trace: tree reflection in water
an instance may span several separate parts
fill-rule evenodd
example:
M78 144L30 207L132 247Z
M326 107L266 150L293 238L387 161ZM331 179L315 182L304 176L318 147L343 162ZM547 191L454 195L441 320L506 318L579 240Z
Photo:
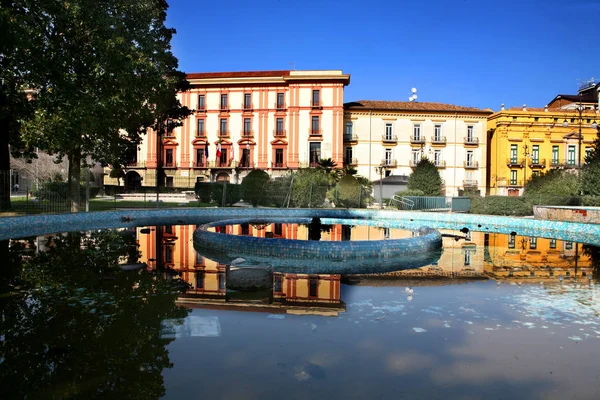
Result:
M175 306L175 300L183 289L180 281L162 279L156 272L143 269L136 271L123 271L118 268L119 261L137 261L138 254L134 236L123 235L114 231L51 237L47 252L26 251L30 245L0 246L2 256L13 260L9 268L2 268L4 290L10 284L14 286L12 292L3 291L0 297L0 383L3 398L158 398L165 393L161 371L172 366L165 346L173 339L161 339L161 321L165 319L183 319L190 310ZM14 290L15 285L20 285L20 290Z

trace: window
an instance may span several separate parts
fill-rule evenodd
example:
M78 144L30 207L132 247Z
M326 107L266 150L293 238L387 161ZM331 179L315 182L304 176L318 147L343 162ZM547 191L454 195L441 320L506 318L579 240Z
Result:
M555 165L559 164L559 146L552 146L552 160L551 162L554 166Z
M318 293L318 278L312 277L310 278L309 279L309 297L317 297Z
M386 239L390 239L391 237L390 232L390 228L386 227L384 227L383 230L383 238Z
M576 149L575 145L569 145L568 148L568 155L567 164L570 165L575 165L576 163Z
M442 154L441 150L435 150L434 153L434 164L437 166L441 166L443 163L442 158Z
M466 154L466 160L467 166L471 167L475 165L474 156L474 155L473 151L467 151Z
M247 223L242 223L241 225L240 223L241 230L241 234L244 235L249 235L249 224Z
M228 95L226 94L221 94L221 98L220 109L223 110L227 110L228 108Z
M221 119L220 120L220 130L219 132L221 136L223 136L227 135L227 119L223 118Z
M416 141L420 141L421 137L421 126L420 124L417 124L413 125L413 139Z
M573 248L573 242L567 241L563 243L565 244L565 249L568 250L572 250Z
M443 141L442 140L442 126L440 125L435 125L434 128L434 141L439 142Z
M243 148L240 162L241 165L240 166L245 168L249 168L250 166L250 149L248 148Z
M278 93L277 94L277 100L276 107L277 109L281 109L285 108L284 93L280 93L282 92Z
M204 287L205 273L202 271L197 271L196 274L196 288L199 289L203 289Z
M282 226L284 226L280 223L275 223L274 226L274 234L280 236L282 236Z
M174 187L174 178L171 176L167 177L166 178L166 187Z
M203 147L198 147L200 148L196 148L196 157L195 166L198 167L204 167L205 165L205 148Z
M556 239L550 239L549 246L550 249L556 249Z
M277 118L276 121L276 135L279 136L280 136L284 134L284 122L283 118Z
M220 272L216 275L218 275L218 284L219 290L223 290L226 289L226 277L224 272Z
M282 291L282 276L278 274L274 276L274 292L279 293L283 292Z
M168 166L174 166L174 153L173 149L169 149L171 148L165 150L165 165Z
M392 123L386 123L385 126L385 139L386 141L390 141L393 140L393 127Z
M352 165L353 151L352 147L346 147L345 150L345 164L348 165Z
M251 94L249 93L245 93L244 96L244 109L247 110L252 108L251 101Z
M517 170L511 170L510 173L510 185L517 185Z
M198 119L197 124L197 136L200 137L204 137L205 135L205 120L203 119Z
M508 238L508 248L510 249L514 249L515 247L515 242L516 236L514 235L509 235Z
M353 124L351 121L347 121L345 125L345 135L347 140L351 140L352 139L353 131Z
M385 149L385 165L388 166L392 165L392 149Z
M533 171L532 172L532 178L534 177L538 177L540 175L540 171L535 170Z
M471 266L471 261L472 253L474 252L473 249L464 249L464 266Z
M275 167L278 168L283 168L285 167L284 160L284 151L282 148L278 148L276 149L275 150Z
M592 147L586 146L585 149L585 153L584 160L587 160L590 156L591 158L592 150L593 150Z
M205 109L205 95L198 95L198 110L200 111L204 111Z
M321 143L316 142L311 142L310 145L310 165L315 167L318 163L320 159L321 155Z
M319 116L312 116L311 134L314 135L318 135L320 134L319 125Z
M204 264L204 258L202 254L197 252L195 252L196 256L195 259L195 263L198 265Z
M251 119L249 118L244 118L243 125L243 134L246 136L251 135Z
M533 165L534 164L539 164L539 145L533 145L532 148L532 153L531 157Z
M510 163L513 164L517 164L518 162L518 145L514 144L512 144L510 150Z
M320 104L320 91L318 90L313 90L312 93L312 106L319 106Z
M350 241L351 239L351 235L352 227L348 225L342 225L341 236L341 240L344 241Z
M221 153L219 160L219 166L227 166L228 164L228 158L227 154L228 152L226 148L222 148Z
M420 150L413 149L411 153L411 157L412 165L414 165L416 166L419 162L421 158Z
M474 134L474 126L469 125L468 127L467 125L467 142L471 143L475 141Z
M532 249L532 250L537 248L537 237L530 237L530 242L529 240L530 245L530 249Z

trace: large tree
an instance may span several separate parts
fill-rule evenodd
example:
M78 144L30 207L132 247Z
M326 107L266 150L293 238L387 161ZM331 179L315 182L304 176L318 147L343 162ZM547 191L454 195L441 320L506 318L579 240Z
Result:
M596 137L592 146L592 151L587 154L585 158L585 163L582 168L581 173L581 190L582 194L587 195L600 196L600 128L598 128L598 132Z
M425 196L440 196L442 193L442 181L437 167L428 159L423 157L414 169L413 173L409 176L408 183L408 190L419 190L423 191Z
M173 129L191 112L176 99L176 92L189 88L184 74L177 70L177 60L170 51L170 40L175 31L164 26L168 4L163 0L69 0L21 0L27 4L26 11L29 19L42 26L42 49L36 49L43 57L46 67L36 85L37 92L35 117L27 124L24 136L25 144L40 147L69 160L69 190L74 212L80 209L80 195L79 186L82 161L89 157L105 163L118 163L131 144L137 145L146 129L152 128L160 132Z

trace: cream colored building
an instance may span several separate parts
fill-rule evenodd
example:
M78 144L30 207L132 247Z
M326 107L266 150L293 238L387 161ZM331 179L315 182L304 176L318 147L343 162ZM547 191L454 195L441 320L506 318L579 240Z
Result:
M165 186L192 187L196 181L224 181L239 182L252 169L261 169L274 176L303 167L308 167L323 158L331 158L341 166L343 162L342 136L344 88L350 81L350 76L338 70L321 71L276 71L193 73L186 75L192 89L178 95L181 104L196 111L182 125L167 135L159 136L154 132L148 133L136 154L131 155L124 184L142 181L143 187L156 185L157 166L161 165L165 175ZM116 180L107 179L105 183L116 184ZM218 146L221 153L217 157Z
M354 166L360 175L368 178L372 181L390 175L409 175L422 157L427 157L438 167L445 186L445 195L454 196L464 189L478 190L485 195L486 181L486 145L487 117L492 114L491 110L427 102L407 102L362 100L345 104L343 144L344 148L344 164Z

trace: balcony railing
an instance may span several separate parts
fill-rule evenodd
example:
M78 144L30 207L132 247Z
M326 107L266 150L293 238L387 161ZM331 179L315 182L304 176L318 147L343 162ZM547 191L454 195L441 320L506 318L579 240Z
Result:
M478 181L476 180L463 180L463 187L467 188L467 187L471 188L476 187L478 187Z
M411 144L423 144L426 142L426 138L423 136L419 136L411 135L410 140Z
M232 168L236 166L236 162L232 160L227 160L223 161L219 160L217 160L212 163L211 162L211 167L218 168Z
M523 186L523 180L519 179L513 179L507 178L506 182L508 182L508 186Z
M250 112L253 111L253 107L252 103L248 103L250 104L244 102L243 104L242 102L242 110L246 112Z
M176 169L178 166L179 165L175 162L164 162L163 167L163 168L168 169Z
M479 168L478 163L478 161L464 161L464 168L468 168L475 169Z
M272 162L271 164L271 168L274 169L285 169L287 168L287 164L284 162Z
M382 142L392 143L396 143L398 140L398 139L397 135L384 134L383 136L382 134Z
M242 130L241 132L241 136L245 138L249 138L254 136L252 130Z
M130 161L125 164L125 168L145 168L146 166L146 162L144 161Z
M311 101L311 108L316 109L322 108L322 106L320 100L316 101Z
M284 110L286 109L286 105L284 101L283 103L276 102L275 105L275 109L278 110Z
M465 138L464 136L464 143L468 145L478 145L479 143L479 138L470 136L466 136Z
M525 159L523 158L508 158L507 161L507 166L512 167L523 167L524 164L525 166Z
M380 165L386 167L396 167L397 165L397 160L387 159L383 159Z
M231 136L230 135L230 133L227 129L227 131L218 131L218 137L222 138L227 137Z
M227 104L221 104L220 107L220 111L223 112L228 112L229 110L229 105Z
M576 162L576 160L560 159L552 159L550 162L550 168L577 168L578 166Z
M254 162L246 161L241 161L237 164L237 168L244 169L255 169L255 164Z
M438 168L446 168L446 161L442 160L436 160L438 161L434 161L434 165Z
M204 105L200 106L197 106L199 107L195 110L199 113L205 113L206 111L206 106Z
M444 144L448 141L447 140L445 136L441 137L432 136L431 139L432 144Z
M206 160L201 160L203 161L195 161L192 166L192 168L208 168L208 164Z
M309 135L313 135L315 136L322 135L322 130L320 129L309 129Z
M546 166L546 160L544 159L531 159L529 163L531 169L532 168L545 168Z
M202 138L206 137L206 132L204 131L196 131L196 137L204 137Z
M274 130L273 132L273 136L276 137L285 137L286 135L286 130Z
M353 166L359 165L358 164L358 162L357 158L345 158L344 161L344 165Z
M343 139L344 141L349 142L353 142L358 141L358 135L355 134L345 133Z

